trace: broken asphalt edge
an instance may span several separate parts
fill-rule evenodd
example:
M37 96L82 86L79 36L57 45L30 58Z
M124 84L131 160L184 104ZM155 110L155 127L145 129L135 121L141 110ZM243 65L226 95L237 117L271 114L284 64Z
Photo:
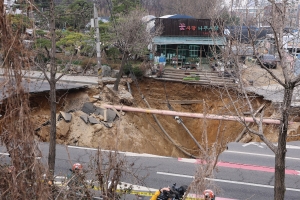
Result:
M98 85L101 80L99 77L95 76L71 76L68 74L63 75L58 82L74 83L85 84L94 85ZM44 76L43 72L37 71L30 71L22 70L23 78L27 78L41 80L46 80L45 76ZM3 69L0 68L0 76L4 77L4 73ZM61 74L62 73L57 73L57 77L59 77ZM70 79L73 78L74 78L74 80ZM80 80L80 79L84 79L85 80ZM48 71L47 74L49 74Z

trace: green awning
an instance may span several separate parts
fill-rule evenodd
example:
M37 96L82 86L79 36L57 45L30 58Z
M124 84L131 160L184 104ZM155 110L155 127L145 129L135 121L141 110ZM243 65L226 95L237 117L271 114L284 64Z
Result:
M158 45L177 44L182 44L201 45L213 45L224 46L226 43L226 38L224 37L214 37L216 38L208 37L164 37L156 36L158 37L154 37L152 41L153 43Z

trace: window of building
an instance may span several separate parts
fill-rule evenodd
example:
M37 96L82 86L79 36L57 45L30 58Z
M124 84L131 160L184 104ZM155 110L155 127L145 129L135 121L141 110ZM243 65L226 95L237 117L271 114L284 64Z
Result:
M189 45L189 57L198 57L199 55L199 49L200 49L199 45Z

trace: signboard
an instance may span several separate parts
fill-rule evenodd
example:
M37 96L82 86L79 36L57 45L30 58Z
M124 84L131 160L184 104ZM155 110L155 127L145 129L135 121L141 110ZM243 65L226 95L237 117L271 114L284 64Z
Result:
M213 34L214 35L221 35L222 31L221 30L221 23L216 22L212 24L210 19L181 19L161 18L157 18L155 22L155 26L157 27L161 25L162 25L163 29L161 36L196 36L209 37Z

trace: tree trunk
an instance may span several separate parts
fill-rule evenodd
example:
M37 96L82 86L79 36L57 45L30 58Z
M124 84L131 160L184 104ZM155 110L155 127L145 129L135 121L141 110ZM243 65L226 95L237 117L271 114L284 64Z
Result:
M116 80L114 84L113 90L114 89L116 91L118 91L118 87L120 82L120 80L123 74L123 70L128 57L128 53L125 52L123 55L123 56L120 69Z
M50 175L54 175L55 166L56 148L56 82L55 78L56 74L56 66L55 59L56 47L56 43L55 38L56 40L55 29L55 25L54 8L54 4L53 0L51 0L50 5L50 12L51 22L50 20L51 36L52 48L51 49L50 78L49 82L50 86L50 104L51 114L50 118L51 122L50 133L50 141L49 148L48 163Z
M284 200L285 190L285 168L286 146L286 142L288 126L289 110L291 103L293 91L293 85L292 87L288 85L287 84L287 88L284 89L284 97L282 107L281 109L282 113L282 122L281 122L279 134L278 139L278 146L277 150L275 154L275 176L274 195L274 200Z
M54 81L50 79L51 83L50 84L50 110L51 114L50 119L51 123L50 132L50 138L49 151L48 162L49 170L52 175L54 175L55 166L56 148L56 85Z

